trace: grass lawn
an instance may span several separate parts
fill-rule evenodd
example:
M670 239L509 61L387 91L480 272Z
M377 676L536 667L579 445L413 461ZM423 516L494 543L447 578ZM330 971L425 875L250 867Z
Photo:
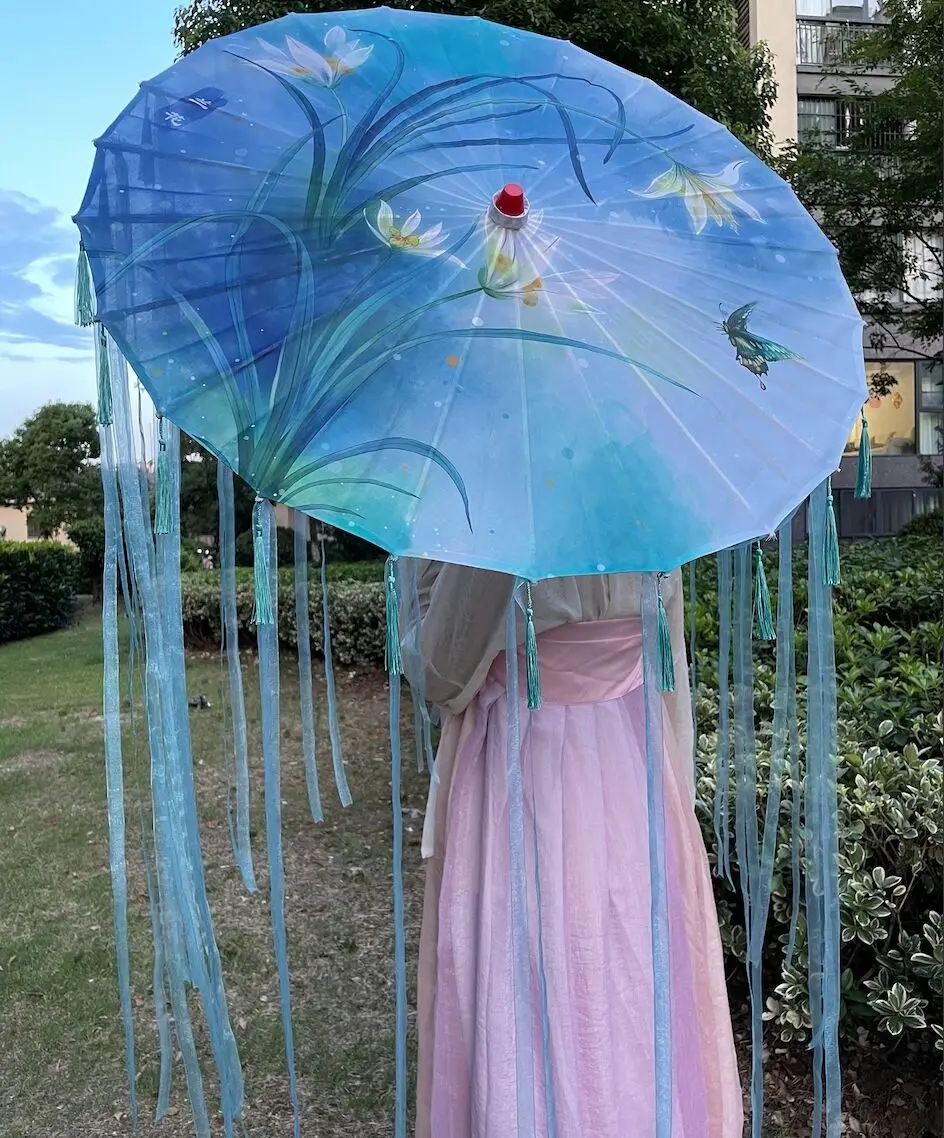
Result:
M93 1138L130 1134L114 962L102 751L100 619L91 613L70 631L0 647L0 1138ZM303 1133L311 1138L371 1138L392 1133L393 1017L389 772L384 678L377 674L338 674L342 737L355 806L342 812L334 793L324 729L319 732L321 784L327 822L317 827L308 814L299 728L297 679L291 658L284 658L282 679L283 819L289 941ZM190 712L207 878L246 1082L248 1135L271 1138L292 1133L267 903L260 768L254 772L254 858L260 892L248 896L233 865L225 819L221 736L220 661L215 652L191 656L188 673L191 698L203 694L213 706ZM149 1121L157 1090L158 1059L150 990L152 964L144 879L133 831L129 835L133 981L137 1024L137 1079L143 1115L138 1135L173 1138L193 1134L181 1070L176 1068L172 1114L158 1127ZM851 1067L847 1096L862 1124L856 1133L920 1138L925 1131L907 1080L883 1072L880 1079ZM783 1060L774 1055L768 1074L768 1138L791 1138L809 1133L807 1060ZM422 900L422 866L419 849L426 783L407 760L404 787L408 971L413 984ZM146 755L129 718L125 732L129 825L147 791ZM248 711L252 748L259 750L252 663L246 656ZM405 733L404 758L413 753Z
M102 750L100 620L89 617L69 631L0 648L0 1045L0 1137L99 1136L130 1133L115 979ZM306 1134L327 1138L389 1134L392 1114L393 1022L389 769L384 678L339 674L341 727L354 806L343 812L335 795L326 746L321 753L321 784L327 822L317 827L308 814L300 740L297 678L289 658L283 661L283 829L297 1058ZM188 672L191 696L204 695L213 706L190 713L208 885L246 1079L248 1133L273 1137L291 1132L278 996L272 957L264 854L261 764L253 774L254 859L260 892L248 896L233 865L225 818L220 709L220 662L216 653L191 657ZM174 1114L159 1126L149 1125L159 1077L156 1036L151 1027L151 953L145 884L133 829L129 835L133 981L137 1020L137 1071L144 1116L138 1134L173 1137L193 1134L181 1070L175 1070ZM422 874L419 845L425 794L424 782L408 761L404 788L408 946L415 955L421 914ZM129 826L147 789L145 755L127 723ZM258 751L252 661L246 660L250 741Z

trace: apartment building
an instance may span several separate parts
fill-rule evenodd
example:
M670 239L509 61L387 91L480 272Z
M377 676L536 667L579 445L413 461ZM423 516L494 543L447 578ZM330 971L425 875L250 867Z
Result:
M854 498L859 427L851 434L841 466L833 481L842 536L882 536L894 533L911 517L941 505L942 491L923 484L921 458L940 453L939 431L944 427L944 377L940 363L931 363L904 340L894 348L878 344L874 329L864 328L863 344L867 373L882 372L893 375L898 383L888 396L871 398L867 409L873 452L873 497L867 502ZM740 35L747 45L765 41L773 53L779 97L771 117L776 139L781 143L814 134L841 147L845 135L856 127L857 103L843 94L849 91L849 48L856 38L871 31L883 19L880 0L864 0L860 3L835 4L828 0L737 0ZM896 82L892 70L877 69L866 76L866 85L876 93ZM928 288L928 282L916 281L914 288Z

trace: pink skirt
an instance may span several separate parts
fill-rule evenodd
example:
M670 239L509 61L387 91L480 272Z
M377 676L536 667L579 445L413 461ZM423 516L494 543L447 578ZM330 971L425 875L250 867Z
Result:
M544 703L530 721L522 711L522 745L534 1028L534 1113L537 1138L655 1138L654 1036L644 698L639 620L620 620L566 626L538 638ZM517 1101L506 776L507 700L503 657L499 658L481 692L462 716L445 717L439 754L434 853L428 863L418 982L419 1049L416 1138L517 1138ZM743 1108L709 868L684 768L666 721L665 834L671 967L673 1138L742 1138ZM536 824L542 958L546 980L555 1129L550 1136L546 1117L533 830Z

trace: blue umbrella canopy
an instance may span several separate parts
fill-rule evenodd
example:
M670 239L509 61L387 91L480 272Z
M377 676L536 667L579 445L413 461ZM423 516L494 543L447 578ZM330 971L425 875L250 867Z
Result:
M382 9L289 17L209 43L146 84L100 140L88 191L76 218L91 267L98 316L167 418L206 445L262 495L344 528L393 552L483 566L531 578L604 571L659 570L770 531L834 468L866 394L859 318L831 246L787 186L726 130L652 84L567 44L485 22Z

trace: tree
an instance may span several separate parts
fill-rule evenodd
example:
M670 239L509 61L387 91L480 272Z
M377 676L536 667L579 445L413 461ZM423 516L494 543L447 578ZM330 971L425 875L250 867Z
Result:
M103 504L98 466L99 440L95 410L89 403L60 403L47 404L25 421L9 439L0 442L0 501L19 509L28 509L31 522L41 537L51 537L62 528L101 513Z
M815 139L796 145L785 156L783 171L837 248L843 272L871 329L873 349L909 348L933 360L941 360L944 331L942 219L944 192L944 0L886 0L882 12L887 22L855 42L852 53L855 72L845 96L845 116L850 128L841 149ZM880 68L899 76L894 87L873 95L867 90L867 74Z
M736 36L735 8L730 0L575 0L420 0L391 0L389 6L461 15L474 15L545 35L566 39L620 66L651 79L725 125L762 156L770 155L769 110L776 96L771 60L766 47L744 48ZM295 12L315 13L351 9L352 4L327 0L191 0L175 14L175 40L185 54L211 39ZM375 7L360 0L354 7Z
M184 537L196 538L217 535L219 528L219 513L217 487L217 460L194 440L182 432L180 438L181 468L180 500L181 506L181 532ZM234 480L235 530L237 534L250 530L254 497L253 490L237 476Z

